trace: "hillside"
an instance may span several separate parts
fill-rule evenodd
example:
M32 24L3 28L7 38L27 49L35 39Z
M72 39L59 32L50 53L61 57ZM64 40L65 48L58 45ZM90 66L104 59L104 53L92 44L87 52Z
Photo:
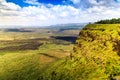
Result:
M69 57L66 58L58 61L50 65L49 67L44 73L40 74L40 80L116 80L120 79L120 24L89 24L82 30L80 32L72 53Z

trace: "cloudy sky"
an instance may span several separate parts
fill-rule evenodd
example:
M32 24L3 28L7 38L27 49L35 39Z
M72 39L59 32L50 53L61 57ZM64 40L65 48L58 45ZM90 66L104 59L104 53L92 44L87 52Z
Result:
M75 23L92 22L103 19L114 18L120 18L120 0L0 0L0 26L9 26L13 25L26 26L42 26L58 24Z

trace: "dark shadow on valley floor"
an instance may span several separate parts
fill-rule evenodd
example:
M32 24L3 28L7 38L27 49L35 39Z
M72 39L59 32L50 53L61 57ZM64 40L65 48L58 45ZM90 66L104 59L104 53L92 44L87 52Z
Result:
M42 43L32 42L30 43L29 43L17 46L10 46L2 48L0 48L0 51L10 51L23 50L37 50L39 47L40 45L41 47Z
M3 31L8 32L35 32L31 30L20 29L6 29Z
M77 38L76 36L51 36L52 38L62 40L70 42L74 44Z

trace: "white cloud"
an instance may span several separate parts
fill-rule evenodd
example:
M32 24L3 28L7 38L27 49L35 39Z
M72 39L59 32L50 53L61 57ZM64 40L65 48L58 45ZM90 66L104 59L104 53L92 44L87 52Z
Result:
M42 5L37 1L39 0L23 0L25 3L35 5Z
M2 2L2 6L4 6L3 10L4 9L11 10L17 10L21 9L21 7L13 3Z
M75 8L74 6L66 5L51 5L53 4L44 5L40 3L37 2L37 0L24 0L28 3L32 4L33 3L35 4L38 6L30 6L21 8L20 6L13 3L8 3L4 0L0 0L0 25L14 25L31 26L41 26L57 24L66 23L73 23L86 22L90 22L102 19L112 18L116 18L120 17L119 13L120 11L120 6L119 8L120 3L116 3L112 1L114 0L109 0L110 3L108 3L108 0L75 0L70 0L73 1L75 5L76 4L81 6L83 7ZM38 5L36 4L40 4L41 5ZM107 6L110 5L112 6ZM84 8L86 9L83 9Z
M0 3L5 2L7 1L4 0L0 0Z

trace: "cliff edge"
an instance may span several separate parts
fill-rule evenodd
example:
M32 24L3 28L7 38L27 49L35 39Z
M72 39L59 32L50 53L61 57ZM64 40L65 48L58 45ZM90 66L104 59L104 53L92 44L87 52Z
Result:
M90 24L88 25L80 31L78 38L74 47L73 50L72 54L67 58L54 63L54 64L51 65L49 69L45 70L45 71L40 78L44 80L50 79L51 80L115 80L120 79L120 24Z

